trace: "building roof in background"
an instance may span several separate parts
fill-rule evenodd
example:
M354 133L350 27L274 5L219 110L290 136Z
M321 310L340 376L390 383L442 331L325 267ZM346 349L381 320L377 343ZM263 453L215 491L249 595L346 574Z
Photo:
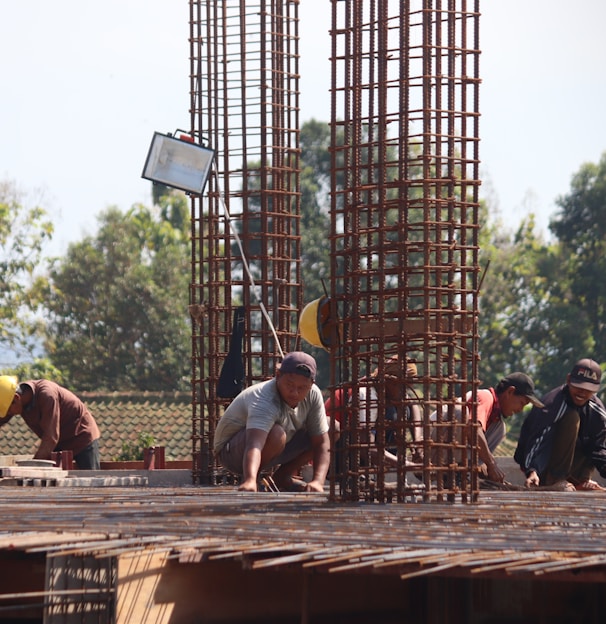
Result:
M101 461L112 461L121 453L123 442L137 444L142 433L153 436L155 446L165 446L165 460L192 460L192 418L191 395L187 393L115 393L76 393L86 404L93 415L101 431L100 446ZM40 441L18 415L0 430L0 455L33 455Z

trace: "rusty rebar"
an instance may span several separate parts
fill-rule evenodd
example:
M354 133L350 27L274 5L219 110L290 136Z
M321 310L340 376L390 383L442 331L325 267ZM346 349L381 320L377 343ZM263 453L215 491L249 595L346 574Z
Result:
M212 453L215 425L232 396L221 396L216 385L229 352L233 313L241 305L245 311L241 357L245 375L243 386L270 378L282 353L295 349L298 311L302 306L300 269L299 140L298 2L261 0L244 3L238 0L190 2L190 107L192 135L200 142L207 142L217 153L206 196L192 199L192 253L191 306L202 311L192 323L192 442L194 483L220 483L234 479L222 471ZM236 245L233 232L237 232L241 245Z
M422 476L424 500L478 500L476 430L462 441L454 430L461 424L446 421L442 426L450 430L433 440L431 415L459 402L462 396L477 391L477 346L478 206L477 110L478 68L477 12L467 2L435 3L419 0L411 3L332 0L332 166L335 172L331 209L331 294L334 316L340 327L341 343L331 353L332 393L342 388L353 397L347 418L342 423L342 449L335 453L331 497L344 500L410 500L413 473ZM419 374L407 383L417 391L394 401L379 383L373 385L373 406L357 400L360 389L368 385L369 374L388 359L414 360ZM422 408L424 439L419 440L407 415L415 401ZM396 434L390 445L401 459L396 467L383 461L387 431ZM362 411L377 413L375 422L369 427ZM395 412L394 421L385 420L388 407ZM371 458L373 444L378 452Z

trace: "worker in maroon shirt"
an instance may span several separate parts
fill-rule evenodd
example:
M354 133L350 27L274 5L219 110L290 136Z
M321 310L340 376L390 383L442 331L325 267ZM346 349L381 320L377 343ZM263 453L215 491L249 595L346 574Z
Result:
M70 391L54 382L47 380L31 380L18 384L16 377L0 376L0 426L6 425L15 415L20 415L29 427L41 440L33 459L51 459L52 452L65 451L72 451L74 460L78 469L100 470L99 438L101 434L91 413L80 399Z

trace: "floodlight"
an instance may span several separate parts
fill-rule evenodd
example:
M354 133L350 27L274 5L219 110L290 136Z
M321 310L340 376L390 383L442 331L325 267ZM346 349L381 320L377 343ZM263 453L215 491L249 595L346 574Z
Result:
M190 137L177 138L171 135L155 132L148 153L142 175L143 178L198 195L202 194L208 178L214 157L214 150L192 142Z

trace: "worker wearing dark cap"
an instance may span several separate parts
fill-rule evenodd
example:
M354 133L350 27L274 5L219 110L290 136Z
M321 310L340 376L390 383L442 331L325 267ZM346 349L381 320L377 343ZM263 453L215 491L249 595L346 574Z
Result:
M215 455L226 469L243 477L238 490L257 492L260 471L277 467L272 476L276 486L283 491L313 491L322 492L329 466L329 445L328 426L322 393L315 382L317 368L314 358L303 352L292 352L285 356L273 379L248 387L239 394L226 409L216 428L214 442ZM307 483L298 478L301 467L311 460L313 465L313 479Z
M598 363L586 357L578 361L567 376L565 384L550 391L542 400L545 405L543 409L533 408L523 423L514 458L526 475L526 487L548 486L567 491L598 491L605 489L589 477L596 468L602 477L606 477L606 409L596 394L600 388L602 372Z
M493 388L478 391L478 398L477 419L480 426L478 439L479 443L479 456L486 466L486 474L489 479L499 482L503 482L505 477L504 473L497 465L493 454L498 446L505 438L506 430L504 419L522 411L526 405L531 404L536 408L544 406L535 393L535 388L533 380L523 372L514 372L505 377Z
M535 388L533 380L523 372L514 372L501 379L495 387L477 390L476 416L478 427L478 453L480 461L481 474L490 480L499 483L503 483L505 478L504 472L498 465L494 455L495 450L505 437L506 429L504 419L522 411L526 405L531 404L536 408L540 408L544 406L535 393ZM470 391L456 411L456 419L471 418L472 410L472 395ZM437 431L434 427L431 431L432 439L437 437ZM436 412L430 415L430 420L436 420ZM436 451L432 460L438 463Z

